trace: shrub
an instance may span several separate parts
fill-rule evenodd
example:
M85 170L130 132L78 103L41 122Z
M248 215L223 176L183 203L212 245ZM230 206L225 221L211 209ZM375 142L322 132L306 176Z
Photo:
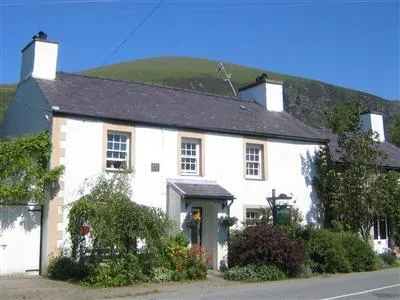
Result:
M85 279L85 282L91 285L97 286L108 287L113 287L129 285L136 282L140 282L147 281L146 277L143 273L140 267L139 260L137 256L131 252L123 254L118 258L100 264L96 266L93 270L92 274Z
M249 227L233 235L229 243L228 262L229 267L242 266L253 264L258 266L275 265L290 276L296 276L301 270L301 266L305 263L306 259L305 251L307 247L304 243L295 241L289 238L279 230L274 228L268 224L262 224Z
M342 242L343 246L346 251L346 255L351 265L352 271L358 272L375 270L377 267L377 259L375 254L371 246L366 242L357 236L353 234L347 232L342 234Z
M315 229L312 230L309 242L310 251L309 255L312 262L311 267L313 271L324 273L326 272L331 273L341 272L346 273L351 271L351 265L348 259L346 251L343 246L340 234L332 232L328 230L324 229Z
M394 252L389 250L379 255L380 258L384 263L385 264L389 266L393 266L396 265L396 257Z
M158 283L165 282L173 280L174 271L171 270L165 267L162 267L154 269L154 275L152 281Z
M83 263L77 262L70 257L62 256L58 256L50 260L47 270L47 275L50 279L68 281L78 281L89 275L89 269L87 265Z
M243 281L262 281L281 280L287 277L285 273L278 268L274 266L263 266L248 265L244 266L236 266L228 270L224 274L224 278L228 280Z
M191 280L199 280L206 279L207 273L207 258L204 249L200 247L193 247L188 250L188 254L187 258L186 265L187 278Z
M243 281L258 281L258 277L255 271L255 265L251 265L241 266L238 265L231 268L224 273L224 278L228 280Z

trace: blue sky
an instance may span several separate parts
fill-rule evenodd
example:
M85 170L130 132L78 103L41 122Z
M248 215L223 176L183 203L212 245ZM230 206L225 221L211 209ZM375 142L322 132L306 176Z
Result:
M193 1L165 0L155 12L125 44L108 60L107 64L158 56L189 56L215 59L282 73L301 76L367 92L389 99L400 99L400 0L330 0L312 1L308 0L244 1ZM159 1L107 0L98 1L94 0L0 0L0 36L1 46L0 83L14 83L18 81L20 62L20 51L37 31L44 30L48 35L48 39L58 41L60 45L58 68L69 73L99 66L149 13Z

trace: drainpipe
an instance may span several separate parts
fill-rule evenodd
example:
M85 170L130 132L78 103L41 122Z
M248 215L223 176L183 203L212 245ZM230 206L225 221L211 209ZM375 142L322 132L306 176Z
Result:
M228 203L227 210L228 211L227 215L230 216L230 207L233 203L235 199L234 197L229 204Z

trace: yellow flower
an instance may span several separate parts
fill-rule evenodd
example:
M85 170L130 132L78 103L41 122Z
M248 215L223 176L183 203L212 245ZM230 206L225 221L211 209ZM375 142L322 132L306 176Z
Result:
M201 217L199 212L198 212L194 214L193 219L198 222L202 221L201 220Z

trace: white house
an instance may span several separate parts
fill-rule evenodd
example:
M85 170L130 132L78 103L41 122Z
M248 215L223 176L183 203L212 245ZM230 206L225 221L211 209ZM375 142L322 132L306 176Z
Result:
M51 167L64 164L65 168L58 195L42 208L40 222L36 220L36 235L17 226L2 231L8 240L2 239L2 244L9 244L3 250L3 273L17 273L38 270L46 266L49 255L56 252L66 238L67 214L65 206L79 198L78 190L85 179L94 177L103 172L114 172L124 165L134 170L132 184L134 202L162 208L179 227L188 212L200 212L202 219L199 229L186 232L194 243L200 243L212 257L210 268L217 269L226 255L226 229L218 225L217 218L229 214L243 221L257 217L259 209L269 207L266 198L270 197L273 189L279 194L284 193L292 197L288 204L298 207L306 221L313 222L315 197L310 180L313 176L313 159L318 148L328 140L325 135L300 121L283 110L283 83L262 78L255 83L240 90L242 99L226 97L139 82L105 79L75 74L56 72L58 43L35 38L22 51L21 80L3 123L4 136L16 136L43 131L50 131L53 144ZM23 236L26 252L34 253L29 259L29 267L17 263L18 257L10 249L23 238L17 236ZM400 151L394 147L391 164L400 168ZM27 206L19 206L16 210L25 211Z

